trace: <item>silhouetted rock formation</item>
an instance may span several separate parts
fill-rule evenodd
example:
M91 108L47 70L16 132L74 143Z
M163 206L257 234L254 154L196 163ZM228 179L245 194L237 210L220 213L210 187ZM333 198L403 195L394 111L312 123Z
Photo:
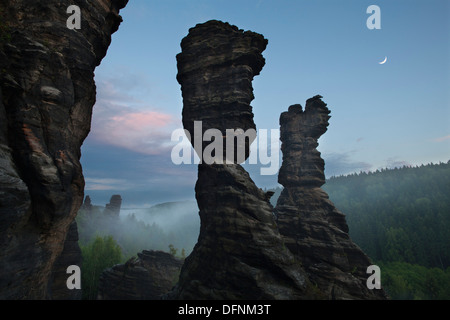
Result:
M325 182L324 171L324 162L316 148L319 137L327 131L330 110L318 95L306 101L305 112L300 105L292 105L287 112L282 113L280 119L283 160L278 179L279 183L285 187L278 200L275 210L279 230L283 237L287 247L301 262L308 274L309 279L314 283L327 299L384 299L385 295L383 290L369 290L365 284L369 276L366 272L368 266L372 265L371 261L349 238L347 225L343 214L336 209L326 193L320 188Z
M117 217L119 217L120 213L121 206L122 202L122 199L120 195L113 195L110 200L110 203L105 205L105 213L112 216Z
M301 299L317 297L299 263L284 245L276 226L272 212L272 207L267 200L265 193L256 186L248 174L241 166L236 164L224 165L203 165L199 166L198 180L196 186L196 196L200 210L201 226L198 242L193 251L185 260L177 287L171 298L184 299Z
M84 202L81 208L84 210L85 210L90 213L92 210L92 206L93 208L92 204L91 199L89 195L88 194L85 198Z
M221 131L224 138L223 145L225 150L226 144L225 138L227 129L241 129L245 131L249 129L256 129L253 119L253 114L250 102L254 99L252 84L253 77L259 74L266 62L261 53L265 50L268 42L262 35L249 31L245 32L230 24L213 20L190 29L188 34L181 42L182 52L177 56L178 66L178 73L177 78L181 86L183 101L183 124L185 129L189 131L196 152L203 151L208 143L199 141L207 129L216 129ZM194 140L194 121L202 121L202 130L197 138L197 144ZM245 158L249 153L249 146L256 136L252 136L245 146ZM234 158L228 159L233 162Z
M284 158L278 181L285 186L276 208L278 228L274 220L273 209L269 202L272 193L266 194L253 183L248 174L239 164L222 164L220 157L215 164L200 164L195 196L200 210L201 226L198 242L183 266L177 287L169 294L169 298L188 299L381 299L385 297L383 291L370 291L366 286L367 276L366 271L371 262L363 252L350 240L344 215L337 210L320 187L325 183L324 162L316 148L319 137L326 132L330 112L319 95L308 100L304 112L299 104L292 106L280 117L282 148ZM215 21L210 21L190 29L189 34L182 42L182 53L177 56L179 73L177 78L183 89L183 125L194 137L196 121L202 121L202 133L210 129L219 129L224 139L227 129L255 129L250 103L253 98L251 81L262 69L264 62L261 54L268 43L263 37L252 32L244 32L228 24ZM208 143L198 144L197 138L190 140L200 157Z
M84 180L80 163L80 148L90 129L92 110L95 100L94 70L105 55L111 40L111 34L117 30L121 20L118 11L126 5L127 0L97 0L75 2L81 9L82 18L81 30L69 30L65 24L69 16L67 9L74 2L67 0L27 1L22 0L0 0L1 20L10 36L2 35L0 46L0 184L1 192L0 215L0 299L37 299L52 298L52 293L59 292L56 296L64 296L56 286L62 285L61 281L53 281L53 287L49 283L52 279L59 279L63 276L54 272L63 272L67 279L66 266L55 266L58 262L73 260L61 257L67 240L67 247L78 246L68 232L83 201ZM76 290L70 293L75 297L79 295Z
M318 140L327 130L330 111L322 101L320 95L307 100L304 113L300 104L290 106L289 111L281 114L280 119L280 139L282 143L281 149L283 153L283 162L279 172L278 181L284 186L313 186L320 187L325 183L324 166L324 161L321 157L320 152L316 149L318 145Z
M159 251L144 251L138 254L138 258L132 258L124 264L118 265L104 271L99 279L98 296L98 300L157 300L161 299L163 295L170 291L177 281L183 261L183 260L176 258L171 254Z
M200 211L201 227L198 242L183 266L178 285L168 298L180 299L299 299L313 296L304 272L292 254L287 250L277 229L267 195L255 185L246 171L238 164L220 164L222 159L218 159L218 164L203 164L199 166L198 180L196 186L196 197ZM227 129L246 129L256 128L250 103L253 99L252 79L262 70L264 59L261 54L268 42L261 35L251 32L246 32L226 23L215 21L210 21L190 29L189 34L182 42L182 53L178 55L178 80L182 86L184 107L183 112L183 123L186 129L193 133L193 121L203 121L203 131L217 128L225 135Z

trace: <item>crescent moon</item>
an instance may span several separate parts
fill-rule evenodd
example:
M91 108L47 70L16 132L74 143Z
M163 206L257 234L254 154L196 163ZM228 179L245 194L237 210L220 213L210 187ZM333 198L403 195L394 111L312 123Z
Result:
M384 61L378 63L381 64L385 64L387 61L387 57L386 55Z

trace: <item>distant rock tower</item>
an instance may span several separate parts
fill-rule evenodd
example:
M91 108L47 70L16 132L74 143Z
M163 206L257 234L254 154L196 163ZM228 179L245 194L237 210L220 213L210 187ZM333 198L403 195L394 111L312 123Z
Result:
M106 204L105 210L105 214L106 213L112 216L119 216L122 202L122 199L120 195L113 195L110 200L110 204Z
M84 202L82 206L82 210L83 209L89 213L93 212L92 211L92 204L91 199L89 195L88 194L85 198Z

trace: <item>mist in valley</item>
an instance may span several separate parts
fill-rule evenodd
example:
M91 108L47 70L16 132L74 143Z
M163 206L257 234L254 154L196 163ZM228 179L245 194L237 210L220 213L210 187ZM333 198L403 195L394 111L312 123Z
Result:
M121 209L120 214L121 219L126 219L128 216L133 215L139 220L151 225L155 224L163 229L167 233L178 233L182 232L186 233L195 233L195 240L198 236L200 222L197 203L194 201L185 201L181 202L170 202L156 205L149 208L139 208L135 209L131 208L125 208Z
M124 260L129 259L144 250L159 250L172 253L179 257L184 257L190 254L197 241L200 227L200 222L197 203L193 201L184 201L159 204L148 208L122 208L119 215L115 215L101 206L94 206L90 208L82 207L77 217L79 233L79 242L81 246L86 245L97 237L112 236L121 248Z

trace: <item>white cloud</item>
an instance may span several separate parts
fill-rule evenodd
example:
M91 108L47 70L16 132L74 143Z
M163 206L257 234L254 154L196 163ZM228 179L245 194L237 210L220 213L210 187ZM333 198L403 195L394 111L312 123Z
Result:
M354 173L358 173L361 171L366 172L372 169L373 165L367 162L361 161L356 161L351 157L356 151L350 151L346 153L331 153L321 156L325 161L325 171L326 177L336 176L349 174Z
M85 190L90 191L95 190L93 191L120 190L126 190L130 189L134 186L127 181L122 179L100 178L92 178L86 177L85 180L86 183Z

